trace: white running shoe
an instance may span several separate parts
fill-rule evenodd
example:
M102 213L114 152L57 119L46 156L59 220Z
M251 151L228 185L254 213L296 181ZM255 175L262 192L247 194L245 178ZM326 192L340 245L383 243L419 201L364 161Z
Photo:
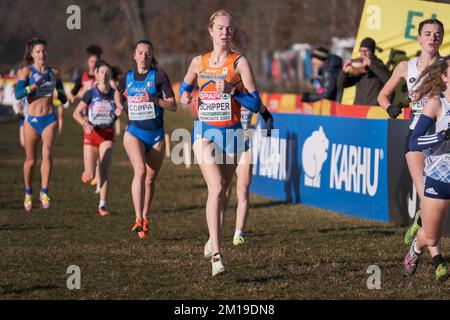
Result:
M212 266L212 276L215 276L223 273L224 271L225 273L225 267L224 267L222 255L219 253L213 256L211 260Z
M212 257L212 247L210 239L208 239L208 240L204 247L204 257L208 259Z

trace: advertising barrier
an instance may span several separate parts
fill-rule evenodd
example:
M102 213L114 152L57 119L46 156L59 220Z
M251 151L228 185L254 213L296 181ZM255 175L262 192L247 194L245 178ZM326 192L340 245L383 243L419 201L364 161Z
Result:
M374 120L290 114L274 114L275 123L282 123L277 135L270 138L262 137L258 129L254 137L254 145L260 148L254 148L254 174L251 191L276 199L332 210L359 217L385 221L389 221L388 198L388 176L387 120Z
M409 225L418 207L418 200L409 173L404 155L409 122L398 120L367 119L313 115L273 113L276 130L270 138L261 135L259 119L253 139L253 157L254 161L251 191L264 196L283 201L298 203L335 211L356 217L391 222L397 225ZM450 223L445 230L449 235Z

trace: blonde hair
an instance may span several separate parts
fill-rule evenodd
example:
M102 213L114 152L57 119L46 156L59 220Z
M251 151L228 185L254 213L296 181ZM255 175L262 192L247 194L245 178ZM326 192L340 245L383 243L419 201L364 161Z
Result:
M444 58L437 61L425 69L417 81L420 85L415 89L412 92L413 101L418 101L425 97L429 98L438 94L444 91L448 88L440 76L444 75L449 76L447 73L447 69L450 63L450 54Z
M222 9L217 11L212 14L209 20L209 24L208 28L212 30L216 17L221 16L225 16L229 17L229 18L234 30L233 36L231 42L231 50L234 52L240 52L244 47L244 37L237 25L236 20L232 14L231 14L227 11Z

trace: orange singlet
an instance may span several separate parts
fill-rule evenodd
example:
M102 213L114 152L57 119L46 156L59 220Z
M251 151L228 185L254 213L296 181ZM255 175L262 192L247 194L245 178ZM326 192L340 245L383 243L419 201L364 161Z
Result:
M223 65L218 67L210 67L209 62L212 52L200 56L202 57L196 71L197 75L197 81L199 89L198 104L198 119L203 122L207 123L214 126L225 127L236 125L240 120L240 112L241 106L230 94L217 92L216 85L216 80L224 80L234 86L239 90L244 89L241 78L236 72L237 63L241 56L235 53L231 53Z

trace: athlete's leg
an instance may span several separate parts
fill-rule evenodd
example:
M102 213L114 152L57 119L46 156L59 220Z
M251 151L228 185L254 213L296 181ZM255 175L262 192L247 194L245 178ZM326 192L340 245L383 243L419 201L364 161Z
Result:
M235 231L243 232L244 231L247 218L249 210L249 190L251 182L252 176L252 165L250 161L241 161L238 166L236 171L237 175L237 195L238 201L236 222ZM251 153L251 149L245 153Z
M97 159L98 158L99 150L96 146L85 144L83 147L84 169L85 168L84 174L87 181L91 181L94 177L95 168Z
M60 135L62 134L63 124L63 106L55 108L57 109L57 113L58 131L58 135Z
M205 139L199 139L194 142L193 147L194 154L199 164L203 176L208 188L208 195L206 207L206 217L212 248L212 253L216 254L220 252L220 211L222 210L223 202L223 192L224 194L222 170L216 162L211 152L211 148L208 146L212 143Z
M231 159L234 161L228 163L225 158L222 165L220 165L222 171L223 181L223 186L224 192L222 200L223 205L220 214L220 221L221 231L224 224L226 211L228 206L229 200L227 193L226 195L226 190L230 189L232 182L233 177L237 167L239 158L237 155L229 156L226 155L223 157Z
M423 178L423 174L425 166L425 156L423 152L415 152L409 151L411 152L407 152L405 156L407 161L409 171L418 194L420 199L421 207L424 199L423 193L424 195ZM441 254L440 243L439 243L434 246L428 246L431 256L435 256Z
M24 127L24 141L25 155L25 159L23 167L24 180L25 188L30 190L32 187L32 181L36 159L36 148L39 141L41 137L31 125L25 120Z
M100 188L100 200L106 202L108 191L109 174L109 170L113 154L113 141L106 140L100 144L99 153L99 163L98 167L100 168L98 177L97 184Z
M450 202L450 200L433 199L433 198L424 197L422 205L422 228L420 228L417 234L417 238L416 245L417 249L421 250L424 246L435 246L439 243L443 233L445 220L447 213L447 208Z
M52 150L57 131L58 126L57 122L53 122L46 127L43 131L41 137L42 135L42 152L41 175L41 187L44 189L48 189L52 168Z
M145 149L144 144L135 137L130 134L129 132L125 132L123 141L125 150L129 158L131 164L133 168L134 174L131 189L134 207L135 211L136 219L142 219L143 208L144 188L144 181L146 172L145 155Z
M143 217L146 218L150 209L156 186L156 179L162 165L164 157L165 145L164 139L159 142L148 151L146 157L146 167L145 190L145 194L143 206Z
M19 139L21 147L23 148L25 147L24 136L24 125L21 125L19 128Z

